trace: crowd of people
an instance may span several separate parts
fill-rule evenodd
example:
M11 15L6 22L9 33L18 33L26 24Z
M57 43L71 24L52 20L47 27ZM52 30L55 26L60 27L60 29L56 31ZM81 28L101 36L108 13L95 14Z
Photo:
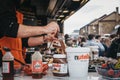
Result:
M119 26L116 34L111 34L110 36L104 37L102 35L98 35L90 34L86 37L84 36L80 36L76 39L70 37L70 35L66 34L65 37L65 42L67 46L76 46L83 47L94 46L98 46L99 56L106 57L117 58L117 53L120 53L120 28Z

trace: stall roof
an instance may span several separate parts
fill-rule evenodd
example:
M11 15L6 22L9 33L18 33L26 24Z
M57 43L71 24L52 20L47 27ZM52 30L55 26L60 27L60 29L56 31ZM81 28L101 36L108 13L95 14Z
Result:
M40 24L42 19L43 20L45 18L50 19L54 19L61 23L64 22L65 18L66 19L73 14L79 9L86 4L89 0L24 0L23 4L21 5L19 9L24 15L24 19L30 19L32 20L33 18L37 18L37 19Z

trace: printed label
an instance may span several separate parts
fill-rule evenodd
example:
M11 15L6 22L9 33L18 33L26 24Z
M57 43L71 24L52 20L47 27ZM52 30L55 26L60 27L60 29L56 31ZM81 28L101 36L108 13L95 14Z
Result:
M78 55L74 56L74 59L77 60L88 60L89 58L89 54L81 54L83 55Z
M32 64L32 72L34 72L41 73L42 71L42 61L33 61Z
M67 64L63 64L53 63L53 73L67 73Z
M2 69L3 67L2 72L5 73L10 73L10 62L3 62L2 64L3 66Z

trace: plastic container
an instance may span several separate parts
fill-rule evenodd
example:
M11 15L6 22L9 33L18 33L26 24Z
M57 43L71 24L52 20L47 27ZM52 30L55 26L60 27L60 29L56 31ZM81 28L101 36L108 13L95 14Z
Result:
M40 53L38 48L36 48L35 52L32 56L32 78L34 79L38 79L42 78L42 68L43 66L42 61L42 57L41 53Z
M99 51L98 48L100 47L96 46L89 46L91 50L90 59L90 60L94 60L98 59L99 55Z
M89 57L90 48L82 47L83 48L79 47L74 48L76 47L68 47L67 49L66 47L67 56L68 64L68 68L70 77L82 77L80 78L85 77L89 76L88 75L88 71Z

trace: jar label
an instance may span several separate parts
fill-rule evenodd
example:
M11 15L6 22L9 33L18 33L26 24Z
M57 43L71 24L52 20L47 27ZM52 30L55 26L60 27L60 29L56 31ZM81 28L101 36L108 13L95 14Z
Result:
M2 63L3 67L1 68L3 68L2 72L5 73L10 73L10 62L4 62Z
M67 73L67 64L65 64L53 63L53 73Z
M38 72L36 73L41 73L42 71L42 61L32 61L32 72L34 73Z

